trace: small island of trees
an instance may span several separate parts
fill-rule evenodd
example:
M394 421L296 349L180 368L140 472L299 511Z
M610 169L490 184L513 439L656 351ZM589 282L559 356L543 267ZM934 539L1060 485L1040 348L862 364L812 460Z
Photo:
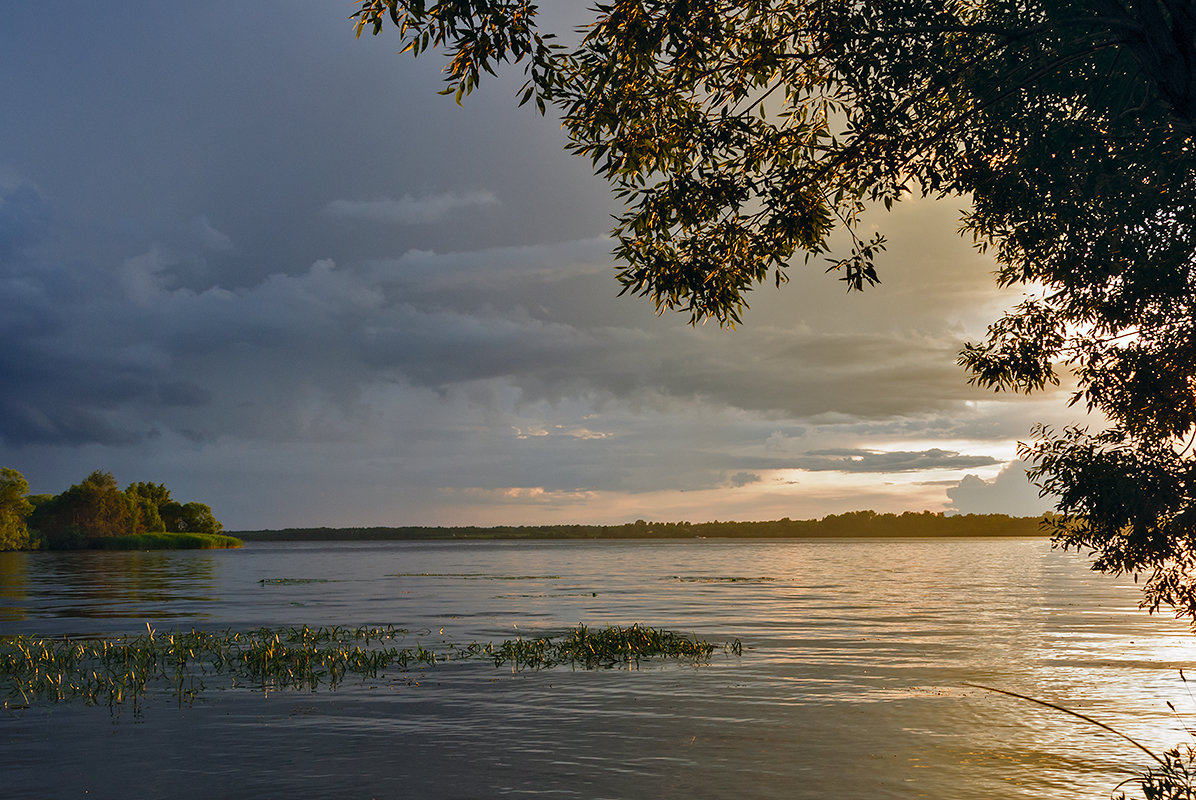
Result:
M170 549L236 547L242 543L234 537L220 535L224 527L214 516L209 506L198 502L181 503L172 499L170 490L163 484L140 482L131 484L122 491L111 473L97 470L59 495L39 494L29 495L29 484L21 473L11 468L0 468L0 550L51 549Z

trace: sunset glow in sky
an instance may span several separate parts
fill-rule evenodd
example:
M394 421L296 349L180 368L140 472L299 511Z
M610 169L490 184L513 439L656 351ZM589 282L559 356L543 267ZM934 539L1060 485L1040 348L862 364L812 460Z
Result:
M1022 295L995 289L991 262L954 234L960 203L912 202L869 220L891 238L878 288L850 295L816 263L793 266L788 287L758 289L742 328L690 327L682 315L657 317L649 300L619 297L607 239L613 203L586 163L563 153L560 127L515 103L519 72L488 82L461 108L437 94L439 57L400 58L396 36L354 38L347 2L121 3L77 4L50 20L39 4L9 3L0 8L0 106L6 110L0 133L0 463L22 471L34 492L59 492L97 468L111 471L119 482L164 481L180 499L206 502L229 529L262 527L805 518L856 509L1036 513L1047 508L1015 462L1017 442L1039 421L1062 425L1076 417L1063 390L1028 398L975 389L955 362L958 349Z

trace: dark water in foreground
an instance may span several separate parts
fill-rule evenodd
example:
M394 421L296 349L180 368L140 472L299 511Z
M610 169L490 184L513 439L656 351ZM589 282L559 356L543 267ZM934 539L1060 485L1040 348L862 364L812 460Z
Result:
M210 798L214 797L483 798L500 796L562 798L1101 798L1147 758L1127 744L1058 712L962 686L972 681L1033 695L1083 711L1161 750L1184 739L1180 722L1164 706L1168 699L1196 723L1196 707L1176 671L1193 663L1196 641L1181 623L1140 613L1133 583L1089 573L1082 557L1052 551L1044 540L905 540L255 544L238 551L156 553L0 554L0 633L111 633L198 627L248 629L264 625L395 624L410 630L412 643L489 641L559 632L574 625L649 624L715 640L742 639L743 657L717 654L706 667L654 663L638 670L509 672L480 662L458 663L314 694L214 691L186 709L164 695L138 716L71 704L0 714L0 796L7 798ZM260 583L285 578L320 582Z

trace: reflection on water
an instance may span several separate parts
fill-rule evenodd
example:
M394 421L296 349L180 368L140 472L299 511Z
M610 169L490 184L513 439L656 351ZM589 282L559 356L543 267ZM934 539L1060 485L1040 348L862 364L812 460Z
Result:
M161 620L177 619L186 624L199 624L209 619L204 606L218 596L215 561L203 551L71 551L63 552L0 553L0 629L7 633L11 622L55 618L66 620L112 619ZM54 629L54 633L83 631Z
M0 624L26 618L28 567L30 562L25 553L8 552L0 552Z
M30 710L0 719L11 796L206 797L236 788L236 796L439 797L539 796L592 798L691 797L808 798L1105 798L1128 766L1142 769L1144 756L1129 745L1057 712L964 686L979 682L1055 701L1103 720L1160 750L1186 735L1164 701L1196 715L1176 671L1191 664L1193 641L1183 624L1138 612L1135 586L1088 572L1082 559L1037 540L969 540L570 542L259 544L237 551L176 553L24 554L0 564L0 618L5 633L135 632L145 624L243 629L263 625L399 624L425 643L484 641L556 633L572 626L641 623L745 644L743 657L716 656L708 666L649 665L638 671L513 673L477 663L455 663L313 695L214 692L192 708L148 707L142 720L110 719L106 710L68 707ZM205 742L201 762L164 744L182 740Z

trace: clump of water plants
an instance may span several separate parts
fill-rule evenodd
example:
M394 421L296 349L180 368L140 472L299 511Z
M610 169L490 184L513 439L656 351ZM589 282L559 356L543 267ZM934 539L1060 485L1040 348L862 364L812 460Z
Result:
M261 585L301 585L323 583L329 583L330 579L312 578L272 578L268 579L264 578L257 581Z
M1160 762L1159 766L1150 768L1140 776L1126 781L1119 787L1136 783L1146 800L1196 800L1196 749L1189 746L1177 746L1166 751L1161 758L1155 758ZM1127 800L1124 791L1114 795L1114 800Z
M250 688L262 691L335 689L350 675L372 680L387 672L429 668L443 662L482 659L517 669L542 669L564 664L587 669L637 665L644 659L663 658L703 662L720 646L641 625L593 630L581 625L562 637L507 640L497 644L443 645L440 650L391 644L409 633L393 626L348 628L338 627L262 628L249 632L195 630L160 634L147 626L147 634L109 638L42 638L22 636L0 637L0 693L6 708L25 707L35 702L79 701L116 707L128 702L137 710L149 691L167 688L180 703L191 703L204 688ZM741 654L739 640L721 646L729 653Z
M718 646L707 641L684 637L670 631L637 625L625 627L613 626L593 631L582 624L560 639L545 638L506 640L498 646L488 644L481 652L493 659L496 667L509 663L515 668L544 668L563 664L590 669L633 664L637 666L644 659L665 657L699 662L708 659ZM741 655L742 644L736 640L725 646L730 653Z
M419 573L397 573L395 577L423 577L446 578L457 578L467 580L505 580L509 581L520 580L559 580L561 575L505 575L485 573L437 573L421 572Z
M407 633L394 627L260 629L247 632L194 630L159 634L147 626L147 634L112 638L73 638L47 639L22 636L0 637L0 694L8 707L18 702L82 700L90 704L120 705L128 699L136 708L151 686L168 685L180 701L190 701L211 682L219 688L249 686L266 691L274 689L299 689L313 691L323 683L333 688L349 673L370 677L395 664L404 669L414 663L434 663L434 657L422 647L406 648L377 646Z
M670 576L670 579L676 581L684 583L752 583L771 582L776 580L776 577L764 576L755 577L745 576L706 576L698 575L696 576Z

